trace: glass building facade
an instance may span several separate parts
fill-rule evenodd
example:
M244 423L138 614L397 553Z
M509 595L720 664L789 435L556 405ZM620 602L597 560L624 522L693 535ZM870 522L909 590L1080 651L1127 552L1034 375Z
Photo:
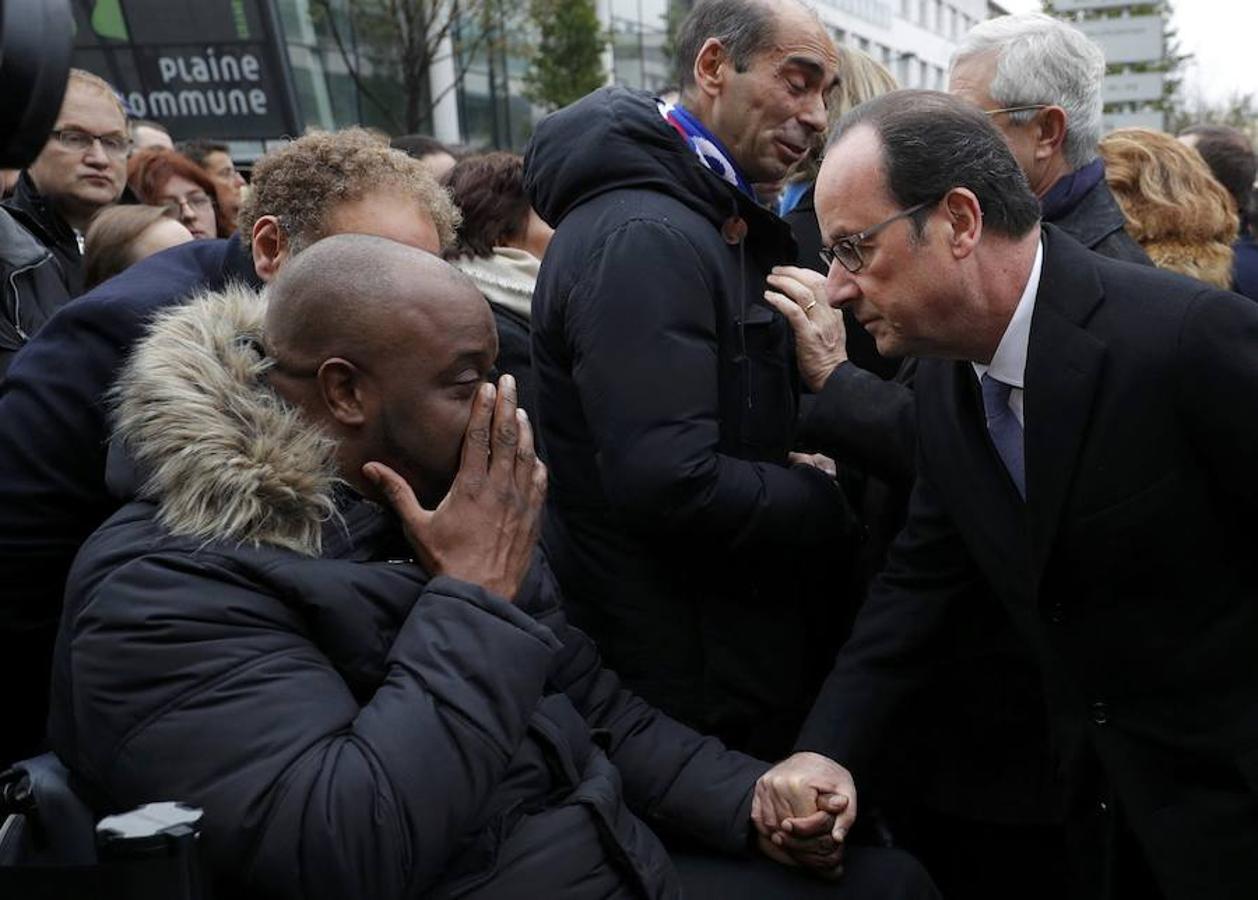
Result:
M396 113L403 105L402 91L392 65L378 57L380 50L355 32L348 11L348 0L278 0L298 100L306 125L328 129L359 123L398 134L406 129ZM461 82L455 91L461 142L470 146L520 150L526 144L534 123L544 112L524 97L524 82L532 36L522 3L487 3L475 17L460 16L451 31ZM610 56L614 83L657 91L672 84L672 65L666 54L669 0L595 0L605 21L609 15ZM433 122L422 121L416 130L432 134ZM431 106L432 98L427 95L421 107ZM351 65L358 74L357 81L351 74Z

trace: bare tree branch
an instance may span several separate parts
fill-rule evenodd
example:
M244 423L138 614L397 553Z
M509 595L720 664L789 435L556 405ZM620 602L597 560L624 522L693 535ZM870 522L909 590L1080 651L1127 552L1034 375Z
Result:
M345 45L335 21L335 17L329 0L311 0L314 6L322 10L335 45L357 90L378 108L388 119L395 130L398 126L398 121L389 108L365 83L356 65L357 59L351 61L351 55ZM352 10L348 13L352 16Z

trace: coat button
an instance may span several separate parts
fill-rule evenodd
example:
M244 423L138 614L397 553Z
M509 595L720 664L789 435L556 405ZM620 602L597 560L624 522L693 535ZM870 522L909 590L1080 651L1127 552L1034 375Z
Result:
M1049 622L1053 624L1061 624L1065 618L1063 605L1059 602L1054 602L1050 608L1048 615Z
M746 237L748 230L748 226L745 220L737 216L732 216L723 223L721 229L722 236L726 243L732 245L738 244Z
M1110 716L1109 709L1106 703L1098 700L1091 705L1091 719L1094 724L1098 725L1104 725L1108 723Z

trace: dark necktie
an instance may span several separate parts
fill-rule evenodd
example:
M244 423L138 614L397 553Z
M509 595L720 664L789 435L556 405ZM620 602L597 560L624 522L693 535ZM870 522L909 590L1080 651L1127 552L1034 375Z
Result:
M1026 497L1023 438L1023 429L1009 404L1011 386L984 374L981 379L981 389L987 427L994 446L1022 497Z

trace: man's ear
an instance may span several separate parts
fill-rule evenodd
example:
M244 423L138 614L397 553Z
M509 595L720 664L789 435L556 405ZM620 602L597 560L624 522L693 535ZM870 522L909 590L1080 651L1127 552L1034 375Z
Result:
M714 97L719 95L727 77L730 60L726 49L718 38L709 37L705 41L695 59L693 73L697 89L704 94Z
M351 427L360 427L367 421L370 399L367 395L362 372L352 363L342 358L331 358L321 364L315 376L321 398L329 416L339 424Z
M289 245L287 236L277 216L265 215L256 220L252 229L251 244L254 268L260 279L265 282L271 281L278 273L280 267L289 254Z
M1065 141L1068 122L1066 112L1060 106L1048 106L1036 116L1036 142L1034 154L1037 161L1048 159L1055 154Z
M944 211L947 215L948 238L954 257L960 259L970 255L980 241L982 233L982 209L977 197L969 188L957 187L949 191L943 202Z

